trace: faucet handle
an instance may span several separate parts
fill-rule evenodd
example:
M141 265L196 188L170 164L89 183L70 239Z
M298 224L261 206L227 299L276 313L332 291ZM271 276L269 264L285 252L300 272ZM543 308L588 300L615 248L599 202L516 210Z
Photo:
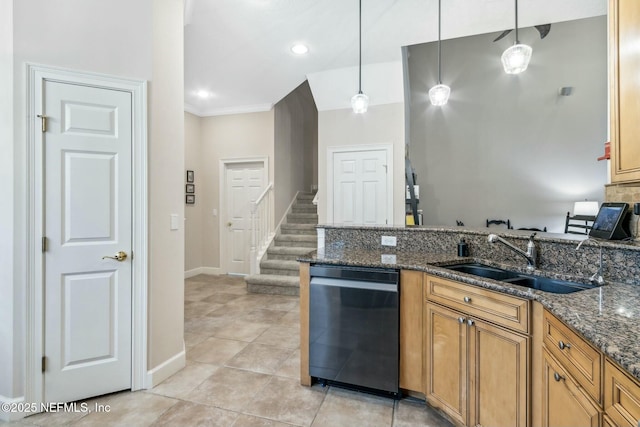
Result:
M529 238L530 241L533 241L535 237L538 234L535 232L531 234Z

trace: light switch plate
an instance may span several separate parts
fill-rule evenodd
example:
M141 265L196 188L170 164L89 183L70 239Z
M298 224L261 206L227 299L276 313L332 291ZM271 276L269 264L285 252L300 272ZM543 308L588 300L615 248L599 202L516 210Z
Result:
M179 215L177 214L171 214L170 217L170 230L178 230L179 228Z
M397 244L397 240L395 236L382 236L381 239L381 245L384 246L390 246L395 247Z

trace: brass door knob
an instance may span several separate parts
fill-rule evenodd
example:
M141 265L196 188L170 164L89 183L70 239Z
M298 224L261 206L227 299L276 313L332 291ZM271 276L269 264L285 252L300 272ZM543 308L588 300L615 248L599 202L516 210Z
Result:
M126 253L123 251L119 251L119 252L114 255L116 256L103 256L102 259L106 259L107 258L116 260L120 262L124 261L127 257L127 253Z

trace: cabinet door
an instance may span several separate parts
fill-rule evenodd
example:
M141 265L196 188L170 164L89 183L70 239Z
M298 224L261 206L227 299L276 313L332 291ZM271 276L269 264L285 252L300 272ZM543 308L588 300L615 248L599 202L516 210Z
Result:
M608 359L606 358L604 372L604 408L606 413L615 425L622 427L636 427L640 419L640 384L634 379L620 369Z
M611 102L611 182L636 182L640 181L640 100L640 83L637 77L640 72L640 52L637 48L640 38L640 3L636 0L610 0L609 7L610 25L610 76L611 88L610 92Z
M424 327L426 332L425 346L426 358L425 371L426 375L425 388L426 399L432 405L439 408L460 424L467 425L467 326L464 318L460 313L427 302L425 306Z
M543 427L573 427L577 426L592 427L599 427L600 413L598 408L573 379L545 349L544 353L543 368L542 409L543 413L542 420Z
M400 371L399 382L402 389L424 393L423 374L423 304L423 272L402 270L400 278L400 356L399 367Z
M469 326L469 377L470 425L474 426L509 427L525 427L529 424L528 401L528 384L529 338L484 322L468 318Z

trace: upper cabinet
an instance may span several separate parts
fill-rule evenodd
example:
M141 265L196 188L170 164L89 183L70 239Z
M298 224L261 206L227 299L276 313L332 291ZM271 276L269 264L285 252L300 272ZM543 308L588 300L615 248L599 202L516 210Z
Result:
M640 51L637 47L640 42L640 2L636 0L610 0L609 5L610 27L610 80L611 88L610 92L611 104L611 182L617 183L640 182L640 77Z

